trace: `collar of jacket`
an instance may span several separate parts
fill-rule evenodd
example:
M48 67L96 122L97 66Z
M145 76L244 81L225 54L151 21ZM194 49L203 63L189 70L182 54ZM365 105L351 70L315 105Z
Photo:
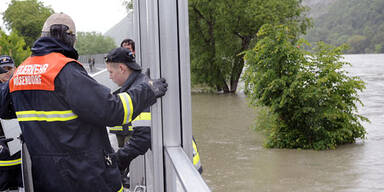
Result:
M60 53L67 57L77 60L79 56L77 52L73 47L69 47L58 41L54 38L50 37L41 37L36 41L31 49L32 53L32 56L41 56L54 52Z
M127 91L129 89L139 76L140 72L138 71L133 71L129 76L128 78L123 85L120 90L123 91Z

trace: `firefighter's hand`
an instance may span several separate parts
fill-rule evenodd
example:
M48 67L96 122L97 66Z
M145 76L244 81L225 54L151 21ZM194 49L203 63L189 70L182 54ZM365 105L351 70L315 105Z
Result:
M156 98L164 96L167 90L168 84L167 84L165 79L163 78L159 78L161 79L150 79L148 80L148 84L149 84L156 97Z
M117 164L120 171L122 173L126 170L129 165L127 165L127 164L123 157L120 156L118 152L115 152L114 154L117 158Z

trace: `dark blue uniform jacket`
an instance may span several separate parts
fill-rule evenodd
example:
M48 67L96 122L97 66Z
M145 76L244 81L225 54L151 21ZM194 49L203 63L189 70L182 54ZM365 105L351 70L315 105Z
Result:
M128 126L132 126L133 130L132 135L127 143L125 143L124 147L118 150L117 152L121 169L128 168L131 161L135 158L140 155L144 155L151 145L151 130L150 126L151 124L151 120L150 107L144 109L142 113L128 125L124 125L126 131ZM128 91L146 80L146 76L138 71L133 71L130 75L127 80L124 84L117 92L124 92Z

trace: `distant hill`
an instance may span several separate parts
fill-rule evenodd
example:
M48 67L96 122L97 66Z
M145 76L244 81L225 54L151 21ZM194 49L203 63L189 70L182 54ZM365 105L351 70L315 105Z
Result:
M133 20L133 12L131 12L118 23L110 29L104 34L104 36L108 36L114 39L115 42L117 46L120 46L121 41L127 38L130 38L134 40L135 41L134 29Z
M330 5L336 1L337 0L304 0L302 3L302 4L311 8L308 16L312 18L317 18L325 14L327 14L329 9L328 9Z
M304 0L303 3L311 8L309 16L313 18L314 23L314 27L308 31L308 34L304 37L311 42L323 41L330 44L339 45L346 43L351 46L347 53L384 53L384 0Z

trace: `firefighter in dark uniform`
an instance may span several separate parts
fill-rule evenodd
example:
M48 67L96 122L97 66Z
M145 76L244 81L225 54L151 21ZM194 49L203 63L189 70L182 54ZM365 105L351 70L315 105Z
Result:
M106 57L106 66L108 71L110 75L110 79L119 86L122 87L113 93L115 94L128 91L129 89L146 80L147 77L141 73L141 67L135 61L134 56L130 50L125 48L116 48L109 53ZM146 130L147 131L136 131L144 134L140 135L146 135L140 141L146 141L136 145L140 149L136 150L139 151L136 156L144 154L150 146L150 132L151 118L149 106L135 119L130 123L126 125L122 126L116 126L110 128L110 133L115 133L117 139L119 148L123 147L128 140L129 139L128 135L131 136L134 129L135 128ZM132 141L136 140L137 137L135 136ZM149 137L147 135L148 133Z
M109 129L111 134L112 132L114 135L115 133L119 149L120 148L124 146L124 145L129 139L132 134L133 130L132 126L125 126L123 127L119 126L117 127L112 127ZM135 58L135 42L131 39L124 39L121 43L120 47L126 48L130 50L130 54L129 57L133 57L133 61ZM129 69L135 71L141 71L141 67L136 63L134 64L130 64ZM124 78L123 80L128 78L128 75L122 73L120 76ZM118 90L114 92L114 94L120 92L120 90ZM120 86L119 84L123 84L121 83L116 83ZM127 85L126 87L125 85L126 89L128 89Z
M151 146L151 117L150 108L148 107L130 123L126 125L111 127L110 130L111 133L116 133L119 147L124 147L119 149L117 153L120 154L119 162L122 173L122 178L124 187L129 188L129 181L126 174L129 172L129 163L135 158L140 155L144 155ZM128 91L135 86L145 81L148 77L141 73L141 67L135 61L134 55L129 49L120 47L111 51L106 57L106 63L107 69L110 75L110 79L120 87L122 87L115 92L115 94ZM125 137L129 138L128 142L123 141ZM130 137L126 137L129 133Z
M119 147L122 147L117 152L117 156L119 160L119 167L122 172L123 184L128 188L129 181L124 179L129 171L129 166L132 160L140 155L144 155L151 146L151 117L150 108L148 107L128 125L111 127L109 132L117 133L117 139L119 135L124 135L132 131L132 133L128 140L123 147L121 146L124 139L118 139ZM126 92L136 85L146 80L147 76L141 73L142 69L135 61L135 57L131 51L126 48L120 47L112 50L106 57L106 63L107 69L110 75L110 79L120 87L115 93ZM192 141L193 149L193 162L195 166L201 174L202 169L200 159L195 141Z
M9 190L15 190L19 188L17 187L22 187L21 162L21 155L20 151L16 152L15 154L11 154L9 149L8 142L13 140L13 138L6 138L1 123L0 126L0 191ZM9 80L9 79L13 73L15 66L12 58L6 55L2 55L0 58L0 87L4 83Z
M167 87L164 79L150 80L143 82L132 89L116 96L111 94L109 89L101 85L89 76L81 64L77 61L78 55L74 47L76 30L74 23L68 15L61 13L55 13L46 20L42 30L42 37L37 40L32 48L32 56L28 58L16 69L12 78L0 91L0 116L15 116L18 120L23 134L23 138L31 156L33 185L35 191L43 192L48 191L62 192L75 191L91 191L110 192L123 191L120 174L117 164L117 159L114 154L105 127L127 124L137 117L145 108L156 102L156 98L165 94Z
M4 85L5 82L7 82L13 73L15 65L14 64L13 60L10 56L6 55L1 55L0 58L0 87ZM5 135L4 134L3 130L0 123L0 137Z

